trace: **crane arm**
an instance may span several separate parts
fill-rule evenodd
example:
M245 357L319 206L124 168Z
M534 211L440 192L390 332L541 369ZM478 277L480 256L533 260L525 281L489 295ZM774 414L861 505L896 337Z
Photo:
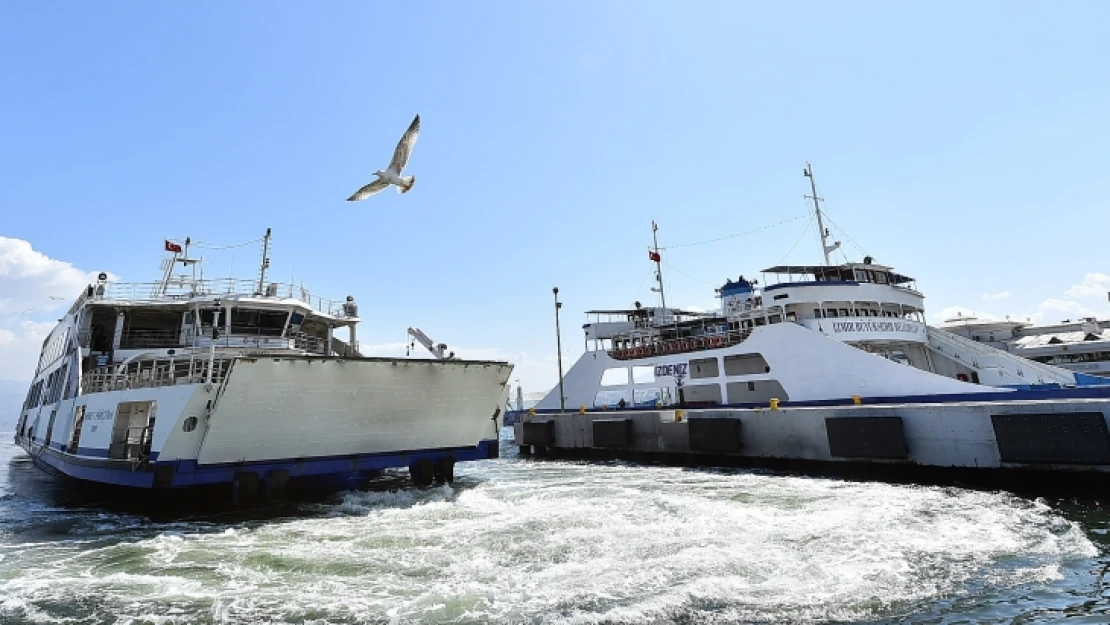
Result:
M447 353L447 346L445 343L435 344L423 331L418 328L408 327L408 335L412 337L429 351L436 359L445 360L454 358L454 352Z

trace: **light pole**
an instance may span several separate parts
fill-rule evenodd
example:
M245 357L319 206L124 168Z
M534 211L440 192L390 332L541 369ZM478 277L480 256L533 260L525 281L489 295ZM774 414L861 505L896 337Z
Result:
M561 304L558 300L559 287L553 287L555 302L556 337L557 339L557 354L559 378L560 408L560 412L565 412L565 396L563 386L563 374L561 356L561 334L559 322L559 311Z

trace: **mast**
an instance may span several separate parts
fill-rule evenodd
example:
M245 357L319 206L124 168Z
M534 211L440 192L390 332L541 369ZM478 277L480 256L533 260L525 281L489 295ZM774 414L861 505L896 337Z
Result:
M656 278L659 286L658 291L660 295L661 307L666 309L664 287L661 269L661 257L658 244L657 235L658 225L652 220L653 240L654 251L648 256L656 263Z
M259 295L265 293L264 286L266 271L269 266L268 249L271 236L271 229L267 228L263 243L263 249L258 289L257 291Z
M810 179L812 195L806 195L805 198L813 200L818 224L822 250L826 266L831 266L829 254L840 247L839 240L830 246L827 242L829 233L823 224L822 214L819 203L824 200L818 197L811 165L807 162L804 171L804 175Z

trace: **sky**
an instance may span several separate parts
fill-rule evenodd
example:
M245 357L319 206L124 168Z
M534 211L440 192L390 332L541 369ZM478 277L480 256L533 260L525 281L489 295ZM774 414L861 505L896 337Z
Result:
M0 215L0 380L28 381L44 336L90 278L101 270L130 282L156 279L165 237L206 242L205 276L257 276L258 246L213 250L259 238L268 226L274 234L270 280L303 282L312 292L338 299L353 294L361 308L360 344L368 355L403 354L407 327L415 325L467 357L508 359L525 391L544 392L557 382L552 286L561 289L564 368L582 354L584 310L656 303L649 289L651 221L658 221L668 305L716 308L715 285L780 263L807 264L821 261L802 168L811 161L834 237L844 242L837 259L860 260L865 253L916 279L934 323L957 312L1051 322L1087 315L1110 316L1107 242L1110 127L1110 3L807 1L785 3L570 0L554 3L491 1L460 3L262 3L11 2L0 4ZM410 194L386 191L356 204L344 200L386 166L401 133L418 112L423 126L406 172L418 178Z

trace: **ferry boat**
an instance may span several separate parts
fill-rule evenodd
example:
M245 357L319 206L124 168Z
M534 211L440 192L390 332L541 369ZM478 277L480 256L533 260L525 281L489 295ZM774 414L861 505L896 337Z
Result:
M301 286L266 281L270 233L267 229L258 280L206 280L197 274L198 260L189 256L190 240L165 242L162 279L152 283L120 283L103 273L80 294L44 342L32 382L18 420L15 441L45 470L88 481L149 489L231 484L237 500L282 496L289 488L354 488L383 469L407 466L417 484L451 481L455 462L498 456L498 420L506 403L512 366L505 362L460 360L440 349L429 359L363 357L358 350L356 329L361 320L354 297L339 301L317 297ZM335 336L344 329L349 341Z
M926 324L924 297L913 279L865 256L861 262L831 263L830 254L839 248L839 242L830 243L810 165L803 172L809 181L825 264L800 266L775 266L762 270L764 284L740 276L717 289L721 310L705 313L666 307L661 268L662 254L657 239L648 254L655 267L661 306L588 311L584 327L586 351L536 407L537 411L558 411L567 409L730 406L747 407L778 403L799 405L862 400L916 401L992 399L1106 384L1108 380L1023 358Z

